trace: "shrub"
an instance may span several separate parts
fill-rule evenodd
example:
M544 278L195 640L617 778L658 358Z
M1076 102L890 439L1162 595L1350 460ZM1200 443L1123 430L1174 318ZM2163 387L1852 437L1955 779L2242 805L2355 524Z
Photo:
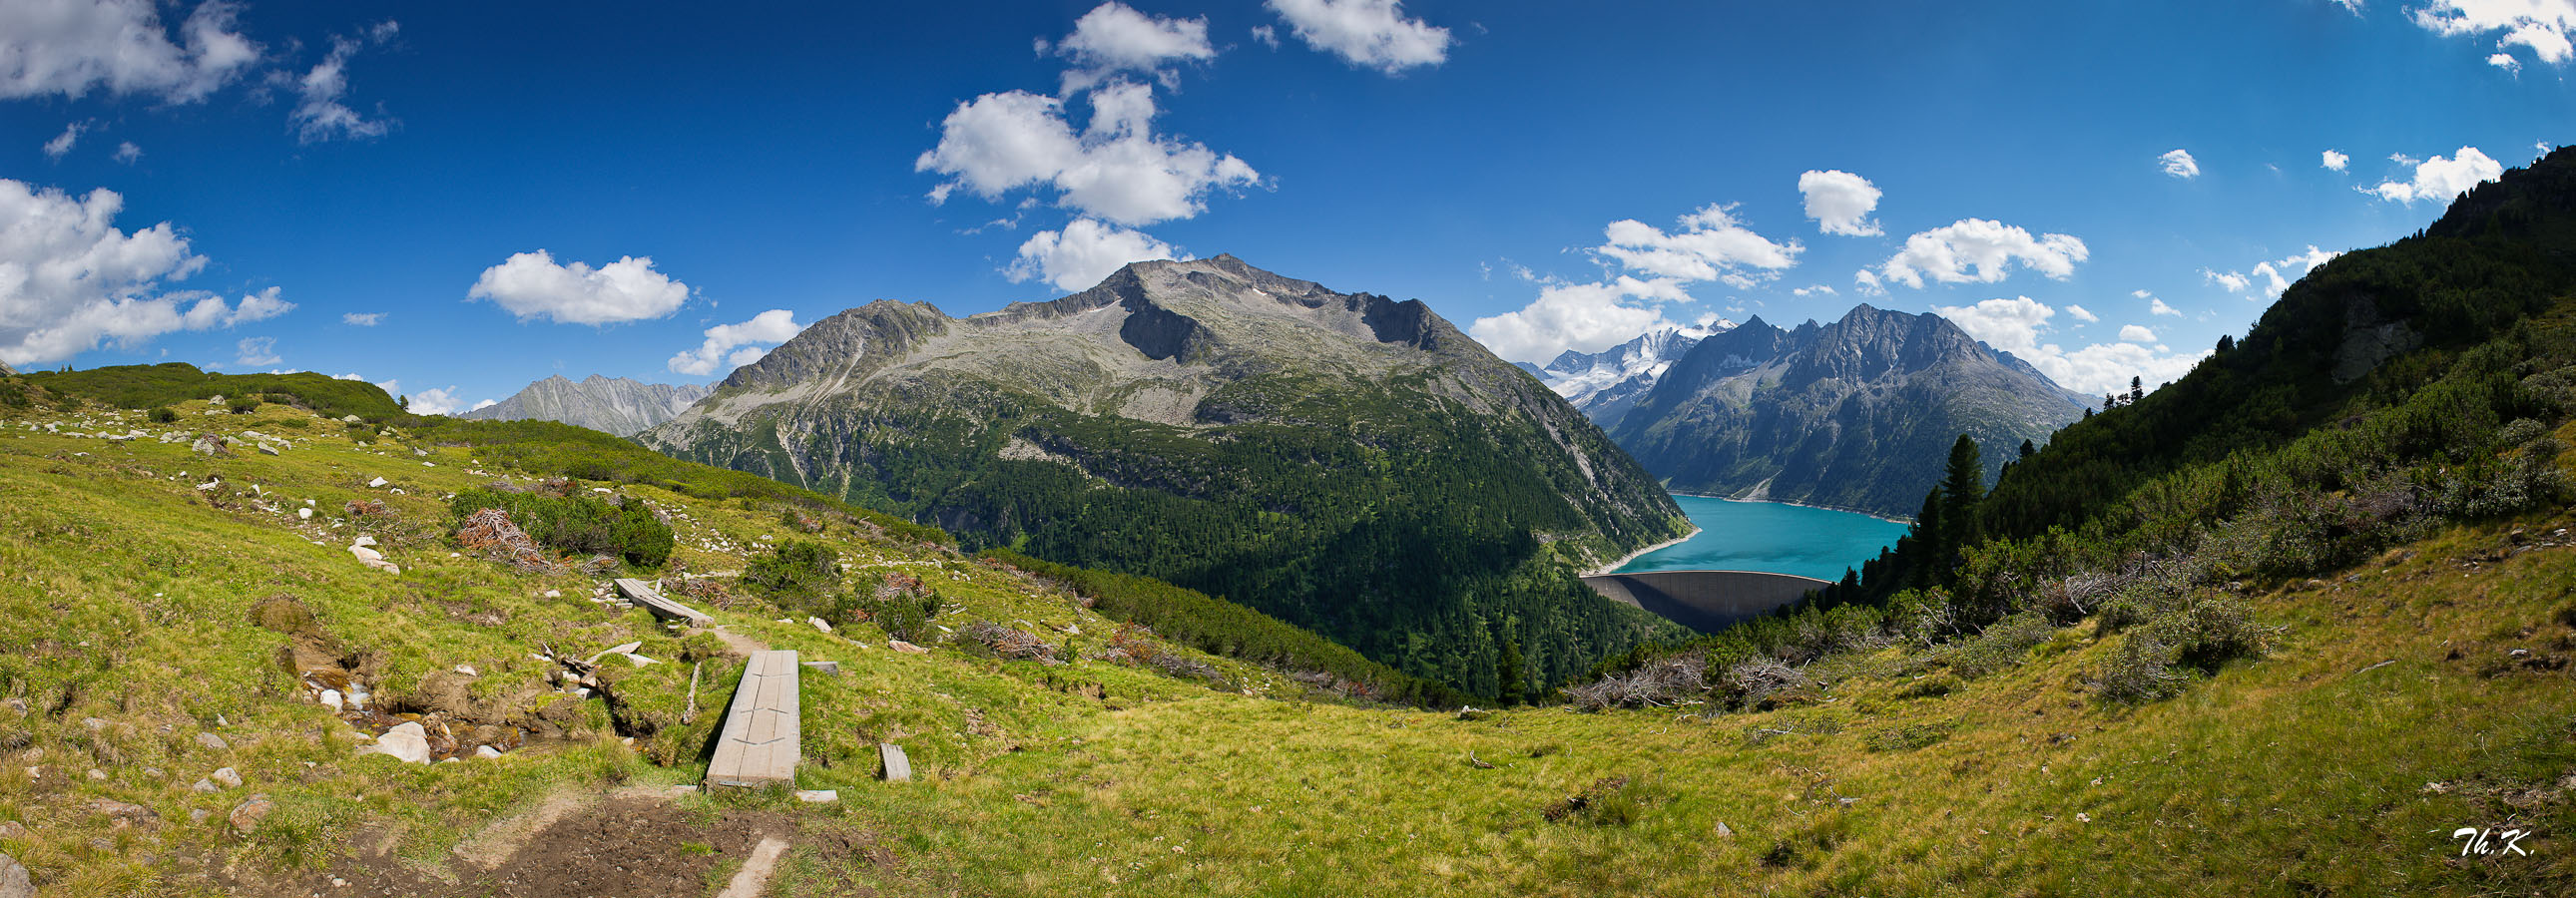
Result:
M152 409L147 415L149 422L164 424L175 423L178 419L177 413L171 408L167 406L162 406Z
M254 397L241 397L229 401L228 409L234 414L247 414L255 410L261 405L261 401Z
M1965 681L1949 673L1940 673L1926 676L1912 682L1899 692L1899 696L1905 698L1923 698L1944 696L1965 688Z
M2203 672L2215 672L2224 662L2238 658L2261 657L2267 650L2271 630L2254 622L2249 611L2241 602L2229 597L2213 597L2200 600L2178 614L2160 620L2154 625L2155 636L2172 650L2176 662L2196 668Z
M919 578L890 573L868 597L847 600L851 616L875 622L893 638L910 642L928 641L931 623L939 611L942 598L934 591L924 588Z
M2097 673L2091 682L2097 695L2107 701L2136 704L2157 700L2174 694L2189 682L2190 677L2170 670L2172 651L2156 639L2152 632L2141 630L2128 635L2113 656Z
M811 602L839 589L841 574L837 549L821 543L792 539L751 560L742 576L742 582L778 597L801 597Z
M672 530L639 501L616 505L592 496L553 497L473 488L458 494L449 506L459 525L476 512L486 509L500 509L525 533L547 548L580 555L603 554L618 556L639 567L658 568L667 561L677 542Z

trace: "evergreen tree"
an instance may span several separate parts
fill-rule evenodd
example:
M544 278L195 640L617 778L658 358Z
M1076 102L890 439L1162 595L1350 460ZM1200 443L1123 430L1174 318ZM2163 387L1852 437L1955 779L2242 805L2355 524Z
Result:
M2019 458L2023 459L2027 459L2034 455L2037 451L2034 443L2030 439L2025 439L2019 449Z
M1508 707L1525 703L1527 696L1523 656L1516 638L1507 635L1503 641L1497 670L1500 683L1498 699L1501 706Z
M1935 557L1945 559L1950 558L1950 550L1972 541L1973 508L1984 495L1984 472L1977 443L1964 432L1955 441L1950 453L1943 483L1937 494L1944 523L1943 542L1938 544L1943 550Z

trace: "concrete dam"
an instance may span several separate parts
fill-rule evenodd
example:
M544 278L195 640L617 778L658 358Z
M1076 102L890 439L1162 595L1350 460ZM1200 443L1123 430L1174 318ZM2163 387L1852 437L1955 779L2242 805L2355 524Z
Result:
M1584 582L1605 597L1644 609L1702 633L1711 633L1797 601L1807 593L1832 585L1829 581L1794 575L1761 572L1694 570L1598 574L1581 577Z

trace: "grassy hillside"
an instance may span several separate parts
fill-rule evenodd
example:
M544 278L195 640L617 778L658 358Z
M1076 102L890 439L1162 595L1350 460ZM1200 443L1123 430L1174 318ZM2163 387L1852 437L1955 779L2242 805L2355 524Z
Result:
M1118 627L1044 579L836 520L808 538L838 549L851 590L908 574L941 596L930 655L895 653L871 622L819 633L731 577L789 538L785 506L751 498L703 499L645 484L596 484L669 512L679 545L667 570L719 574L707 604L731 634L843 666L805 679L803 787L840 789L837 805L671 795L700 775L682 665L700 664L702 710L730 692L731 651L585 600L601 581L579 573L523 573L445 542L443 496L504 477L488 457L308 425L283 455L208 459L181 444L66 436L150 426L128 412L36 409L0 413L0 692L0 741L14 757L0 795L0 848L58 894L544 894L529 883L662 858L711 895L764 833L790 843L771 895L944 894L2251 894L2549 894L2576 884L2576 855L2563 850L2576 774L2576 696L2564 665L2576 651L2576 520L2555 505L2480 525L2444 527L2359 565L2242 594L2273 634L2266 658L2229 664L2176 699L2139 705L2102 701L2088 684L2124 643L2092 622L1992 633L1937 652L1899 646L1838 652L1804 668L1810 680L1733 714L1700 705L1584 713L1561 707L1461 716L1355 705L1253 666L1166 646L1216 673L1212 679L1114 660L1001 660L962 637L977 620L1025 630L1072 656L1106 655ZM412 767L355 753L363 728L328 713L278 663L321 636L387 706L451 722L529 723L536 737L501 758ZM630 639L661 661L608 684L615 703L554 694L531 652L591 653ZM2451 829L2532 825L2531 854L2461 858ZM875 741L904 743L923 779L899 786L872 781ZM343 550L353 530L371 531L402 574L363 569ZM299 412L269 407L222 424L288 435ZM226 818L255 793L273 809L239 834ZM245 784L202 793L189 786L224 766ZM383 501L393 517L348 517L351 500ZM554 848L592 843L617 833L611 858Z

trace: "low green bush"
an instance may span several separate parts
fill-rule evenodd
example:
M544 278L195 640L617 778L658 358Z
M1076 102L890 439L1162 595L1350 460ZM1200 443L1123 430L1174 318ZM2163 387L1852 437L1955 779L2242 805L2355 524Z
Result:
M558 497L475 488L460 492L449 504L456 523L478 511L496 507L509 515L513 523L541 545L554 550L582 555L612 555L643 568L659 568L667 561L677 542L672 530L639 502L626 502L622 507L589 495Z
M742 582L769 594L774 598L801 598L810 602L837 592L842 582L837 549L821 543L803 540L790 540L750 560L742 576Z
M148 415L148 420L154 423L164 424L175 423L178 419L177 413L171 408L167 406L160 406L151 410Z

